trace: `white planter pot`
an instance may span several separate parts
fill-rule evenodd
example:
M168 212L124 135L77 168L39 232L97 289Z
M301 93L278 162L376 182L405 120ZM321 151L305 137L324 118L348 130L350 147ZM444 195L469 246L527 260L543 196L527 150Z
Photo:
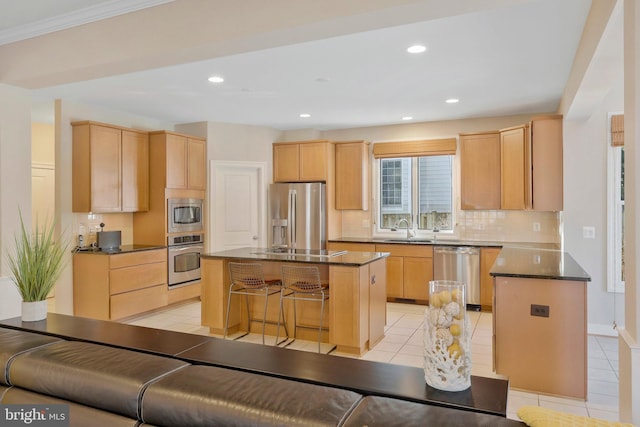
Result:
M21 316L22 320L27 322L32 321L38 321L46 319L47 315L47 300L31 302L22 302L22 314Z

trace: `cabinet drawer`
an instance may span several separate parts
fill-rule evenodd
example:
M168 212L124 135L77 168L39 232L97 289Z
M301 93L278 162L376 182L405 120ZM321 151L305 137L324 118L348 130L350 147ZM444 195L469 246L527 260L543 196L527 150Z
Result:
M167 282L167 266L166 262L160 262L158 263L146 264L110 270L109 274L110 286L110 294L113 295L134 290L162 284L166 286Z
M375 244L360 243L342 242L328 242L326 247L330 250L346 250L352 252L376 252L376 248Z
M414 257L424 257L433 258L433 246L429 245L413 244L376 244L376 251L381 252L389 252L391 256Z
M167 253L166 249L160 249L158 250L141 251L122 254L112 255L109 256L110 262L110 268L114 269L150 263L161 262L167 260Z
M166 306L168 299L168 292L166 284L162 284L154 287L147 288L112 296L110 298L110 319L120 319L147 311Z

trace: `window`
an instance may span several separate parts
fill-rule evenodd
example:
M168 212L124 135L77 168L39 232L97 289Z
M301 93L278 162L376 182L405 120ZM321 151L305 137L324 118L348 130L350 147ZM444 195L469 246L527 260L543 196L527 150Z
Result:
M410 228L427 231L444 230L453 230L453 182L452 178L453 170L453 155L435 155L433 156L386 158L379 159L380 183L379 230L390 229L398 226L398 222L404 219L408 222Z
M624 223L625 193L624 189L625 175L624 163L625 158L624 147L624 114L609 114L609 144L607 173L608 177L608 201L607 206L608 238L607 258L608 270L607 291L624 293L625 285L624 233L625 229Z

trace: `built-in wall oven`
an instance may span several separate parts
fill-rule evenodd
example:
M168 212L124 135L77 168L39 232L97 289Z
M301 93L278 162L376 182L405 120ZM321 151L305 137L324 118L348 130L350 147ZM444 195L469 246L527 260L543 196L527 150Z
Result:
M203 199L181 198L169 198L167 202L168 215L167 216L167 229L169 233L198 232L204 231L203 220Z
M186 235L172 236L168 237L168 280L170 288L182 285L186 285L201 279L200 256L204 249L203 234Z

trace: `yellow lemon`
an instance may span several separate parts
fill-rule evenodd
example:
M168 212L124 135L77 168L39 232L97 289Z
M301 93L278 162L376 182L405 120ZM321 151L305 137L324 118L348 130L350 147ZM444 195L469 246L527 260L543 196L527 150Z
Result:
M442 302L441 302L439 294L435 293L432 295L431 296L430 305L433 307L438 308L442 306Z
M455 342L449 346L448 349L449 355L453 358L457 359L458 358L462 355L462 351L458 343L456 342Z
M452 336L459 336L461 333L461 328L459 324L455 323L451 325L449 329Z
M445 290L440 292L440 300L443 305L445 305L451 302L452 297L451 292Z

